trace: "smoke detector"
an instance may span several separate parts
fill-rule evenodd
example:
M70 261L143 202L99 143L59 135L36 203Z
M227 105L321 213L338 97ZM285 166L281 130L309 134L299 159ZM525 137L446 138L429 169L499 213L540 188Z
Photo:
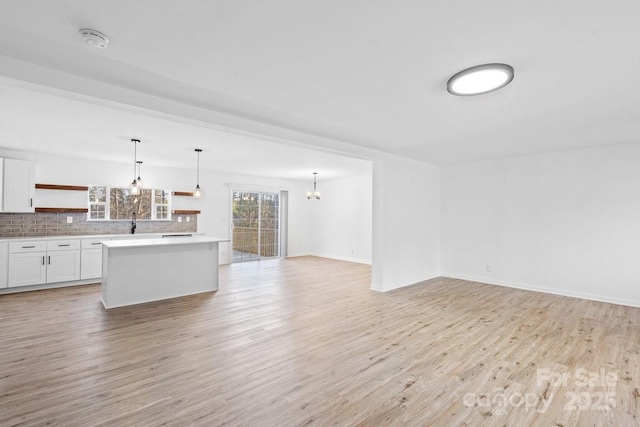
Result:
M88 45L97 48L106 48L109 42L108 37L104 34L98 31L91 29L84 28L79 31L81 35L83 41Z

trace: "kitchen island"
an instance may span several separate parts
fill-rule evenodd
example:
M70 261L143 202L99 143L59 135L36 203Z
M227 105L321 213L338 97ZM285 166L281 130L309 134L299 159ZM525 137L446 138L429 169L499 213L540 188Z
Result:
M218 290L218 244L230 240L199 236L193 237L175 237L159 239L145 239L106 241L102 243L102 302L105 308L112 308Z

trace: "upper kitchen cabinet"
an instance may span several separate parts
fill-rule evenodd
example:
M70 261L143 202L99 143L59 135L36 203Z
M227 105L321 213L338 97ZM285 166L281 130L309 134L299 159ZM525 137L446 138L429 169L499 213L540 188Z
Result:
M34 212L35 182L35 167L34 163L28 161L11 159L0 159L0 188L1 192L0 203L0 212Z

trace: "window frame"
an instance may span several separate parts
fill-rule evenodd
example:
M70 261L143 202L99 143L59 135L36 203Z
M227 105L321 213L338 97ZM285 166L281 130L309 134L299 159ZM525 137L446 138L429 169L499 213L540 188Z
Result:
M152 191L152 220L161 221L171 220L171 190L158 189L154 188ZM166 197L167 203L156 203L156 191L160 191L164 192ZM157 208L165 206L167 210L167 218L158 218L158 213Z
M110 202L109 204L110 196L110 187L97 185L92 185L94 186L89 186L87 193L88 208L87 217L87 221L102 221L109 220L110 216ZM91 200L91 187L104 187L106 196L104 202L94 201L93 203ZM92 206L104 206L104 218L91 218L92 210Z
M112 189L128 189L125 187L116 187L100 185L90 185L87 194L87 204L88 208L87 215L87 221L95 222L110 221L130 221L130 219L111 219L111 212L110 208L111 192ZM158 188L150 188L151 194L151 219L137 219L137 221L172 221L171 202L172 204L171 190ZM106 190L106 202L91 202L91 187L104 187ZM91 218L92 210L92 206L105 206L105 218ZM155 203L155 191L162 191L166 193L167 204ZM157 207L161 206L166 206L167 212L167 218L157 218Z

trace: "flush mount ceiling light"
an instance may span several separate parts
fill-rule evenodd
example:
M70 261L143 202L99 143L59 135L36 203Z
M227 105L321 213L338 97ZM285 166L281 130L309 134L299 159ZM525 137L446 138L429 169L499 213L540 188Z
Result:
M450 78L447 83L447 91L453 95L464 96L469 96L483 94L498 90L511 82L514 77L514 69L510 65L497 63L476 66L466 69L457 73Z
M107 36L99 31L86 28L82 28L84 29L79 30L83 41L88 45L97 48L103 49L107 47L109 40Z

